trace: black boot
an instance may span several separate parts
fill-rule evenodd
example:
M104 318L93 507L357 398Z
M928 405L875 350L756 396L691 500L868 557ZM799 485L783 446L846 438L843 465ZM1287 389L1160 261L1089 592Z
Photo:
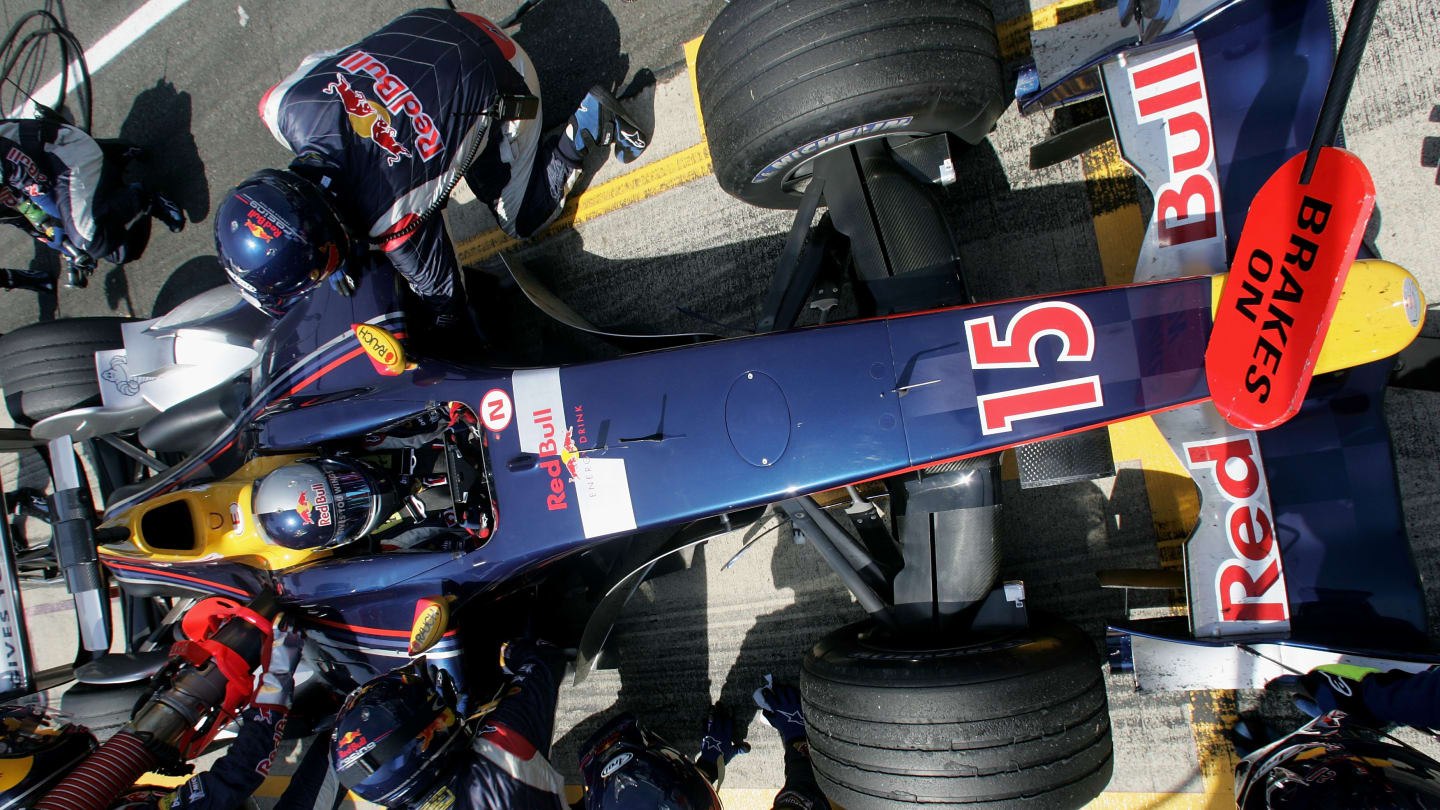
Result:
M39 293L53 293L55 289L55 280L48 273L31 269L7 268L0 268L0 285L7 289L22 289L29 290Z
M183 211L178 204L157 193L152 195L148 209L149 215L159 220L173 233L179 233L185 228L186 219Z

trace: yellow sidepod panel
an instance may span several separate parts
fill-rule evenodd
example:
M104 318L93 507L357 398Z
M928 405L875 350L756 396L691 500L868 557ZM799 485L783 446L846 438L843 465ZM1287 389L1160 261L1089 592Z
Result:
M155 563L178 563L220 560L231 560L267 570L279 570L327 555L328 551L294 550L265 542L258 531L252 508L252 490L256 480L273 470L305 457L301 455L257 456L227 479L182 489L146 500L104 524L101 528L123 527L129 530L130 542L102 546L99 553L112 559L133 558Z
M1413 276L1401 266L1378 259L1357 260L1350 268L1314 369L1315 375L1360 365L1396 354L1410 344L1419 333L1425 310L1425 301ZM1217 306L1228 275L1212 276L1212 309Z

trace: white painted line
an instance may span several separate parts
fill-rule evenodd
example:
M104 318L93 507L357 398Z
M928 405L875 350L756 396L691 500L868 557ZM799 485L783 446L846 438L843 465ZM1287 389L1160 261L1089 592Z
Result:
M185 5L188 0L149 0L114 29L104 36L85 52L84 59L92 77L111 60L141 37L175 10ZM58 74L33 95L35 101L51 106L56 103L62 78ZM28 118L34 115L34 102L28 101L10 112L9 118ZM70 64L68 71L69 77L67 86L74 87L79 83L81 75L78 61Z

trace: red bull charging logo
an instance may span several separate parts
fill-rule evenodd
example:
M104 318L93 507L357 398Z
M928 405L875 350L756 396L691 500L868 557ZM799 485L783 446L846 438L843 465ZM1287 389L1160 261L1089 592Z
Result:
M399 76L395 75L383 61L363 51L356 50L338 62L338 68L348 74L373 78L371 92L375 99L371 100L340 73L335 74L336 80L325 87L325 93L339 97L356 132L371 140L387 153L387 163L392 166L403 157L410 157L413 153L398 140L398 133L392 121L394 116L404 113L415 133L413 147L423 161L427 162L444 149L439 129L425 110L419 98Z
M332 521L330 502L323 487L318 484L313 484L309 493L302 491L298 496L296 510L302 522L309 525L328 526Z
M577 464L579 460L579 451L575 443L573 435L574 427L567 427L563 443L559 454L562 462L573 480L577 475Z
M387 153L387 165L394 165L403 157L410 157L412 153L397 140L398 133L390 121L390 113L382 106L378 106L369 101L362 91L353 88L342 74L337 73L335 81L326 86L324 93L339 96L352 127L357 134L369 139Z

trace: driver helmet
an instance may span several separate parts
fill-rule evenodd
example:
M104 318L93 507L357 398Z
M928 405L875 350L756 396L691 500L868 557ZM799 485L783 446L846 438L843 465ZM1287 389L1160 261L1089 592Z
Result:
M584 746L580 766L585 791L584 810L721 810L721 804L711 784L692 762L658 736L644 729L632 715L625 713L615 718L594 734Z
M1237 810L1345 810L1355 807L1376 810L1416 810L1440 807L1440 764L1410 747L1387 741L1347 720L1344 712L1330 712L1301 727L1290 735L1255 752L1237 764L1235 786Z
M387 807L426 805L430 793L445 789L450 771L467 749L470 733L455 710L453 692L438 687L423 658L372 680L350 693L336 718L331 747L331 766L343 785L363 799Z
M0 810L30 807L65 775L97 748L97 742L92 733L82 726L65 720L62 715L38 707L7 705L0 707Z
M357 459L341 458L310 458L278 468L260 479L253 488L252 506L259 532L266 542L294 550L329 549L349 543L367 535L394 511L395 497L386 477L369 464Z
M349 237L329 197L320 187L292 172L267 169L253 175L232 190L218 208L215 220L216 251L229 279L247 301L273 317L281 317L297 301L340 267L349 251Z

